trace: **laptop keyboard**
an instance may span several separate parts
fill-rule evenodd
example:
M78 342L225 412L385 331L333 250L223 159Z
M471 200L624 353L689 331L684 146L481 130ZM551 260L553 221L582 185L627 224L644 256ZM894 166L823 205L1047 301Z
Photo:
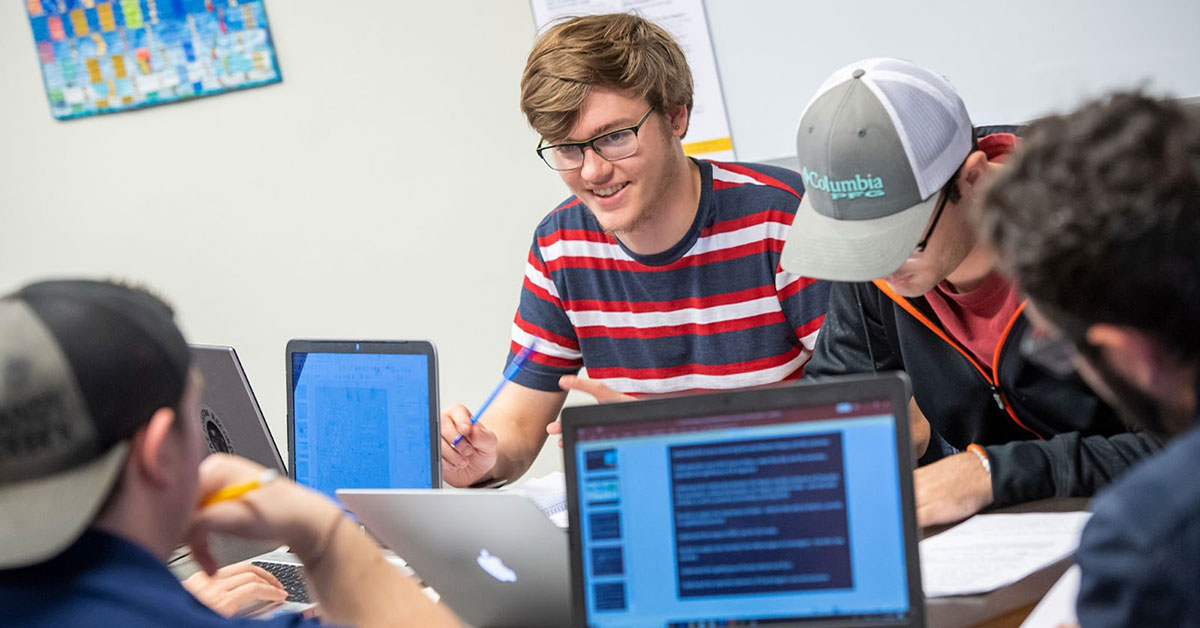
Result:
M302 565L274 562L252 561L253 565L260 567L269 572L280 582L288 593L287 602L310 603L310 598Z

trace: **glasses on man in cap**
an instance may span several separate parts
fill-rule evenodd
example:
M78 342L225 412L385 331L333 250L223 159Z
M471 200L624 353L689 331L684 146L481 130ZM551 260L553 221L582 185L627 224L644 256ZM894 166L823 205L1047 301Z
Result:
M549 167L557 171L569 171L581 168L584 163L584 148L590 148L602 158L610 162L627 158L637 153L639 147L638 132L655 109L651 108L641 118L637 124L605 133L581 142L572 142L543 146L541 140L535 151Z

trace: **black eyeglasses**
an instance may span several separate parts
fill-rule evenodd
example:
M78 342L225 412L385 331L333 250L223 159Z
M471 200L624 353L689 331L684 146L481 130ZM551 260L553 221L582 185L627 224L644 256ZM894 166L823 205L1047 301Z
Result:
M939 192L940 197L936 207L932 222L930 224L923 238L916 244L915 251L924 253L938 221L948 200L949 196L945 188Z
M639 148L638 132L654 110L652 106L635 125L607 132L585 141L542 146L541 140L535 150L545 163L551 168L557 171L568 171L581 168L584 163L584 149L589 147L602 158L608 161L615 161L635 155Z

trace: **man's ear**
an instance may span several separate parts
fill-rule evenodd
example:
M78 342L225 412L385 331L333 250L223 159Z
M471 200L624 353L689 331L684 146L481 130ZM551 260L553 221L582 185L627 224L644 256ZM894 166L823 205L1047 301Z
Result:
M973 188L984 182L984 176L988 171L988 159L985 152L977 149L970 153L964 161L959 176L959 188L965 193L966 190Z
M131 456L135 468L145 481L155 486L162 487L168 486L172 478L170 462L178 457L176 438L172 434L177 416L174 410L164 407L156 411L147 424L137 432L131 440Z
M683 137L687 130L690 119L690 113L687 107L683 105L678 105L665 108L671 134L677 137Z
M1152 390L1155 382L1165 366L1161 350L1153 339L1139 330L1130 327L1103 323L1090 325L1086 332L1086 339L1089 344L1098 347L1109 368L1126 378L1138 388L1144 391Z

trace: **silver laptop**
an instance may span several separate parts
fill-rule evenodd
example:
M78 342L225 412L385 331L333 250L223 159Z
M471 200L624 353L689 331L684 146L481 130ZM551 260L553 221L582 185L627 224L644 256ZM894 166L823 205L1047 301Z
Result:
M562 416L571 549L573 616L569 625L579 627L682 626L924 626L912 488L907 379L894 375L842 378L774 388L566 408Z
M476 628L561 628L570 622L569 576L567 537L528 497L513 493L475 490L369 489L337 490L337 496L381 542L403 558L460 618Z
M276 470L285 476L287 472L277 447L235 350L227 346L191 345L193 365L203 377L204 383L197 414L210 452L235 454ZM282 605L270 604L255 604L240 610L239 615L259 615L266 612L301 611L312 607L299 559L273 543L216 535L210 541L210 550L220 566L248 560L274 574L289 592L288 602Z

